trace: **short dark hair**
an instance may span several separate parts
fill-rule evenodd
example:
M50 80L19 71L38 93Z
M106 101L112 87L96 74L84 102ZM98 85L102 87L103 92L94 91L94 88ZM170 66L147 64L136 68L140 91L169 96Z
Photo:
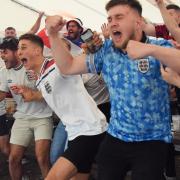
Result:
M42 39L38 36L34 34L24 34L19 37L19 41L22 40L28 40L36 44L43 49L44 48L44 44Z
M16 31L17 30L13 27L8 27L4 30L6 31L7 30L12 30Z
M17 51L18 47L18 39L17 38L8 36L8 37L3 38L3 41L0 45L0 49L4 50L7 49L11 50L12 51Z
M178 5L172 4L170 4L166 6L166 9L169 9L167 10L171 9L178 10L179 12L180 8Z
M126 5L130 6L130 7L138 12L141 17L142 13L142 7L139 1L137 0L111 0L106 4L105 9L106 7L106 11L108 11L113 7L119 5Z

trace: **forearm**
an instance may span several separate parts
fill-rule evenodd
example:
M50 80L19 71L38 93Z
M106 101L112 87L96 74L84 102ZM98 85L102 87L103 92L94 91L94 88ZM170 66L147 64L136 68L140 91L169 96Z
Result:
M49 38L51 46L51 50L54 58L58 67L59 68L61 73L67 75L80 74L86 72L87 72L86 63L85 58L87 57L85 55L74 57L71 55L69 50L62 40L59 36L58 33L66 23L66 22L61 16L55 15L57 16L51 16L47 17L46 22L46 28L48 31Z
M43 18L44 13L40 13L38 18L35 23L27 33L33 34L37 33L38 29L39 30L41 22L42 16Z
M162 64L164 64L169 67L176 71L176 72L180 72L180 50L179 50L172 48L166 48L159 46L154 45L150 45L148 46L149 52L150 53L146 54L152 56L159 60Z
M68 72L70 68L72 65L73 58L70 53L64 45L64 44L60 37L59 39L58 33L51 35L49 35L49 38L51 46L52 53L57 65L62 73L64 74L68 74Z
M179 27L176 21L171 17L166 8L164 3L157 6L159 7L159 8L163 19L165 24L167 27L169 31L177 42L180 43L180 32Z
M31 34L36 34L40 27L40 24L41 20L37 21L33 26L34 27L30 27L32 28L26 33Z
M156 34L155 25L149 22L145 22L145 19L142 25L143 31L144 31L146 35L156 37Z

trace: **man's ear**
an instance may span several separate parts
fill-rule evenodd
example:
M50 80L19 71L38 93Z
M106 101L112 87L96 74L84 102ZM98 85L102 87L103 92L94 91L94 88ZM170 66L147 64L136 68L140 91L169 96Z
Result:
M41 54L41 50L42 51L39 47L36 47L35 50L35 55L37 55Z
M18 51L14 51L14 53L17 59L19 59Z
M138 17L136 20L136 26L137 30L140 29L144 28L143 27L143 21L144 21L142 17Z

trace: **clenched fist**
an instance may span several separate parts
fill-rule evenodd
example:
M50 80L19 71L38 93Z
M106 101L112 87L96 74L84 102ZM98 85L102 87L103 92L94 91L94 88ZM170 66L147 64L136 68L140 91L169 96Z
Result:
M62 16L56 15L52 16L48 16L45 21L46 25L46 29L47 29L49 35L57 34L63 27L66 23L66 19L65 21Z
M160 6L164 5L164 0L155 0L158 6Z
M131 39L128 43L126 50L128 54L128 56L132 59L137 59L145 57L149 55L149 51L150 49L147 44L142 43L137 41L132 40Z

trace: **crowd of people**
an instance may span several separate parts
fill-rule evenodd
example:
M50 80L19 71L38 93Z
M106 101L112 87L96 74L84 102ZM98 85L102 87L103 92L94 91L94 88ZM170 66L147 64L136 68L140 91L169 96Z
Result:
M131 180L176 180L174 156L174 149L171 122L172 116L170 108L170 85L180 86L180 7L173 4L166 6L163 0L155 0L163 18L165 24L159 25L147 22L142 16L142 7L138 0L109 0L106 5L107 17L108 22L101 25L103 37L94 31L89 44L80 37L86 31L80 19L76 18L67 21L58 15L48 16L45 21L46 27L38 33L43 13L40 13L38 18L31 30L17 38L16 31L13 27L8 27L5 31L5 37L0 45L1 57L6 66L0 70L0 150L9 158L9 171L12 180L21 180L23 175L22 162L24 154L32 139L35 141L35 153L43 178L47 180L88 180L93 163L97 164L97 180L124 180L128 171L131 171ZM16 104L16 111L13 116L15 120L9 135L6 120L5 100L9 91ZM52 114L55 113L60 120L55 130L53 128ZM61 33L65 26L67 33ZM92 53L91 46L95 47Z

